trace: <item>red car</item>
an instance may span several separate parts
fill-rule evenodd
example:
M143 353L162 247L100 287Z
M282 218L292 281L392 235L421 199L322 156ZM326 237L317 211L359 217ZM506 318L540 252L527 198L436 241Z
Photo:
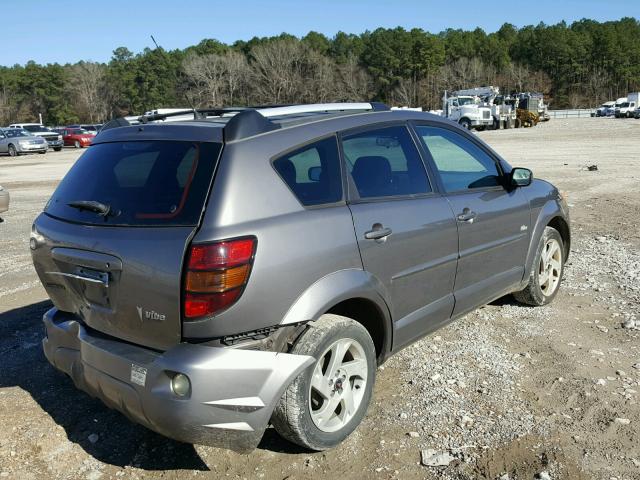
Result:
M95 134L81 128L71 128L67 127L67 128L58 129L57 131L63 136L63 141L65 146L73 146L76 148L81 148L90 146L95 135Z

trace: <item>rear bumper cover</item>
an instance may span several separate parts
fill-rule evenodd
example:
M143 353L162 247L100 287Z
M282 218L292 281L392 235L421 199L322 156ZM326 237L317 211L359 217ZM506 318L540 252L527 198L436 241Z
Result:
M181 441L221 447L243 452L252 450L259 443L274 408L284 390L293 379L314 361L313 357L270 352L221 348L182 343L162 353L90 333L74 316L53 308L43 316L47 336L43 340L44 353L51 364L72 378L76 386L137 422L163 435ZM173 394L170 384L172 376L177 372L187 375L191 382L191 392L185 399ZM142 383L140 376L141 370L147 372Z

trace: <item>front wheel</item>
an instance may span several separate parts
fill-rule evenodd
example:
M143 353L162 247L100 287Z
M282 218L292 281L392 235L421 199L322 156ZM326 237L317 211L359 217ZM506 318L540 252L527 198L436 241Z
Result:
M471 123L468 119L464 118L459 121L459 125L463 128L470 130L471 128Z
M551 227L546 227L540 240L531 270L528 285L522 290L513 294L517 301L528 305L537 306L548 304L554 299L558 292L563 273L564 265L564 247L562 238L557 230Z
M76 140L75 142L74 140L74 147L77 149L81 148L82 146L80 142Z
M275 409L271 420L273 425L280 435L290 441L306 448L319 451L334 447L350 435L362 421L371 399L376 369L376 351L370 335L362 325L351 319L333 314L325 314L317 321L310 325L293 347L291 353L314 356L316 363L298 376L287 388Z

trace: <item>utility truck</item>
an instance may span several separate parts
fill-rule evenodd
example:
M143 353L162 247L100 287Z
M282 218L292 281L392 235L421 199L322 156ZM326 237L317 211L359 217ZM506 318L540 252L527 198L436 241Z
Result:
M446 90L443 97L443 116L458 123L463 127L469 129L483 129L493 126L493 119L490 107L485 106L480 100L479 96L461 94L458 92L451 92L450 97Z
M493 121L492 129L507 128L511 128L515 125L516 115L516 111L506 100L505 96L500 94L499 87L491 86L484 86L461 90L455 92L458 96L465 95L478 97L483 105L490 108Z

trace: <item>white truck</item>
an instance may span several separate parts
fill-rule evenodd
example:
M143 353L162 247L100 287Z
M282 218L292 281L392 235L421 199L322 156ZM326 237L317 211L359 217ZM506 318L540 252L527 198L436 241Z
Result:
M501 95L499 87L489 86L482 86L469 89L459 90L455 92L458 96L462 95L477 96L483 105L490 108L493 121L492 129L507 128L513 128L516 118L516 112L514 108L505 101L505 97Z
M615 107L614 114L616 118L629 118L633 117L635 111L639 104L640 98L640 92L635 92L627 94L629 95L625 98L619 99L618 100Z
M443 99L443 111L442 116L458 123L463 127L469 129L482 129L493 126L493 120L491 108L482 104L479 97L472 95L459 95L458 92L452 92L450 97L446 90Z

